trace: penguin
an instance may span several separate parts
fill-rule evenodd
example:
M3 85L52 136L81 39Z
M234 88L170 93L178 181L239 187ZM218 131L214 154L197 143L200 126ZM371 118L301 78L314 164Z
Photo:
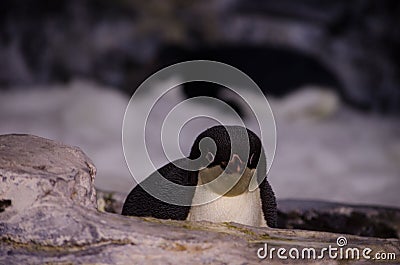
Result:
M260 226L277 227L277 206L274 193L266 177L266 157L259 137L253 131L241 126L226 126L218 125L205 130L195 139L188 157L169 163L157 170L159 174L152 174L142 182L131 190L124 203L121 215L131 216L148 217L163 219L220 222L234 222L252 226ZM147 185L160 185L159 191L164 194L178 196L180 202L175 204L163 201L150 195L143 187ZM179 189L162 186L156 177L160 175L168 181L185 187ZM180 163L190 165L197 163L193 168L189 169L180 167ZM212 144L203 144L205 139L212 139ZM253 189L251 183L256 183Z

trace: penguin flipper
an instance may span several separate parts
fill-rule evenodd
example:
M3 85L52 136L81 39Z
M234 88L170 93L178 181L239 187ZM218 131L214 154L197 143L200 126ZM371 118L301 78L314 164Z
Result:
M186 206L172 204L162 201L145 191L142 186L146 186L147 184L154 185L158 174L153 173L141 183L134 187L127 197L123 206L122 215L145 217L152 217L162 219L185 220L189 214L191 201L193 197L195 188L193 192L189 191L175 190L168 190L168 188L160 187L160 191L166 194L171 194L177 196L182 197L182 201ZM157 170L165 179L179 185L188 186L196 186L197 184L196 172L184 170L176 166L172 163L170 163ZM179 162L179 160L174 162Z
M277 205L275 195L272 189L272 188L267 180L267 178L266 178L261 182L260 187L260 193L262 204L262 208L264 216L265 219L268 226L269 227L273 228L277 227Z

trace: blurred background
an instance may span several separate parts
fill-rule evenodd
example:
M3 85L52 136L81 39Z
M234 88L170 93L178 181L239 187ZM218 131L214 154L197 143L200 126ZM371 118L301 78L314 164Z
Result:
M255 81L266 95L276 119L278 146L269 179L279 199L298 198L393 206L399 206L400 171L400 2L396 0L377 1L373 0L334 1L296 0L265 1L249 0L218 0L196 1L172 0L157 1L121 0L114 1L102 0L2 0L0 4L0 133L30 133L81 147L93 160L98 169L96 184L99 189L127 193L135 184L124 161L121 142L121 130L124 112L130 97L141 83L152 74L168 65L186 60L205 59L227 63L243 71ZM178 87L167 94L155 109L152 123L161 123L166 111L187 98L202 95L213 96L225 101L238 111L250 128L256 127L242 101L226 89L213 84L197 82ZM196 135L211 124L199 120L180 137L182 151L186 155ZM150 132L150 151L157 167L167 162L160 146L159 132ZM195 104L186 110L199 114L214 107ZM147 93L154 93L174 80L166 80ZM266 108L265 104L256 98L250 103L258 108ZM142 104L148 104L144 95Z

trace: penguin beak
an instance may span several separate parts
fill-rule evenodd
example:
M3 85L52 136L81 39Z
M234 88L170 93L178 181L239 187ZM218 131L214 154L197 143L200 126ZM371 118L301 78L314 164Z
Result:
M239 174L244 172L246 165L240 158L237 154L234 154L229 162L227 167L225 171L228 174Z

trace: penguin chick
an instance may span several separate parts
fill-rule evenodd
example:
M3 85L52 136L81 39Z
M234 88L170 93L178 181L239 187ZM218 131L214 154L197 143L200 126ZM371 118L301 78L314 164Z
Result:
M260 140L255 133L241 126L214 126L201 133L194 142L188 159L181 159L170 163L157 170L165 179L173 183L192 188L179 190L160 187L160 192L178 197L180 202L176 204L164 202L154 197L145 191L142 186L158 184L155 172L133 189L126 198L121 215L149 217L164 219L221 222L235 222L247 225L277 227L277 212L275 196L266 178L266 160L264 151ZM175 164L188 163L192 170L181 168ZM208 142L204 139L213 140Z

